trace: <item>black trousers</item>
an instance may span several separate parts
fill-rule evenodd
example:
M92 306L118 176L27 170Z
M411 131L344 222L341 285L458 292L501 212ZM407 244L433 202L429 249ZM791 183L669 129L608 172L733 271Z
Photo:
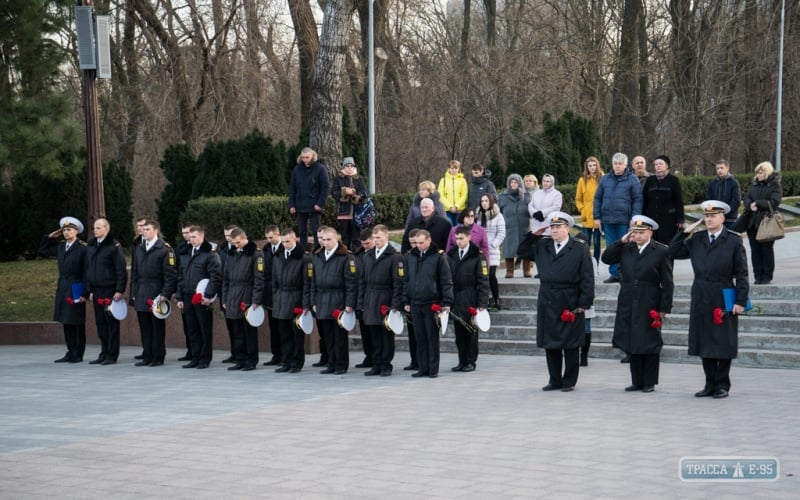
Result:
M364 324L363 320L359 320L359 332L361 337L362 345L362 349L364 353L364 363L368 365L373 365L373 358L374 345L372 339L372 333L370 327Z
M319 212L307 213L301 213L296 213L296 218L298 226L298 242L304 250L309 251L318 246L318 240L317 233L320 226L320 221L321 215ZM312 248L308 248L308 233L309 223L313 236L314 243Z
M559 387L572 387L576 385L579 372L579 348L571 349L546 349L546 357L549 374L549 383L554 386Z
M475 365L478 357L478 332L470 330L458 321L454 322L455 339L458 355L458 364L464 366L470 364Z
M632 385L637 386L653 386L658 384L660 353L653 354L630 354L630 368Z
M190 336L189 329L187 322L186 314L185 313L181 315L183 330L185 339L186 351L187 355L192 356L192 349L191 345L192 345ZM184 302L184 307L186 307L186 302Z
M439 328L436 323L434 314L431 310L431 304L423 305L411 305L412 319L414 323L417 343L417 360L420 373L430 375L438 375L439 369L440 354L439 345Z
M417 343L417 339L413 322L413 316L411 321L407 322L408 340L409 346L410 360L410 365L414 367L418 367Z
M489 282L491 294L494 301L499 301L499 285L498 280L496 274L498 265L489 266Z
M226 317L225 319L226 327L228 332L231 357L235 359L236 358L236 354L234 350L234 346L235 342L234 337L234 333L235 327L233 323L234 320L230 319ZM223 314L225 313L225 309L222 309Z
M371 325L367 326L371 343L373 349L371 357L373 365L373 370L380 371L388 370L392 371L393 367L392 362L395 352L395 334L391 331L387 330L384 325Z
M101 351L97 359L116 361L118 359L120 347L120 322L107 312L105 305L98 305L95 300L93 303L96 328L97 334L101 344Z
M213 313L210 307L198 304L196 305L189 302L184 302L184 308L183 315L185 330L189 339L189 350L193 360L202 363L210 363L212 358L213 344Z
M83 359L86 344L85 325L83 324L63 324L63 327L65 342L70 360L75 360L79 361Z
M352 219L340 219L337 220L339 232L341 236L341 241L348 249L353 250L358 246L360 246L360 241L359 239L360 233L355 223Z
M150 362L157 361L163 362L166 354L165 343L165 320L157 318L150 312L145 312L137 311L137 316L140 328L140 332L143 350L143 362Z
M305 334L300 330L296 326L293 319L279 319L279 329L281 333L281 364L290 368L296 368L300 369L303 367L305 358Z
M270 351L274 360L281 360L281 337L280 333L279 320L273 316L272 312L269 308L267 311L267 316L269 324L270 334Z
M328 336L329 332L323 328L319 328L319 320L317 320L319 340L320 352L320 360L319 362L327 366L329 362L329 354L327 349L328 341L329 343Z
M750 245L750 250L754 279L758 281L766 280L771 281L773 277L775 265L774 250L774 242L758 242L756 238L758 227L752 227L747 229L747 233Z
M705 389L718 391L722 389L729 391L731 386L730 375L731 359L702 358L702 363L706 378Z
M321 334L324 330L325 345L324 347L327 353L327 366L335 370L347 370L349 366L349 355L348 332L339 326L335 319L317 319L317 327Z

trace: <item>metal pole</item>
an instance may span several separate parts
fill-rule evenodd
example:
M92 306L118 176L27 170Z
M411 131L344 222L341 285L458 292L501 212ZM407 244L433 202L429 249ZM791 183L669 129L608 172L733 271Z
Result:
M87 170L88 212L88 227L91 227L96 219L106 216L104 198L104 190L99 137L99 123L96 88L96 70L83 70L82 93L86 124ZM92 0L83 0L78 2L78 5L92 6Z
M374 61L375 57L374 50L374 0L369 0L368 31L368 181L369 185L368 188L370 195L375 193L375 125L375 74Z
M782 0L780 37L779 52L779 64L778 81L777 104L776 147L775 164L775 171L781 171L782 127L782 90L784 35L785 0Z

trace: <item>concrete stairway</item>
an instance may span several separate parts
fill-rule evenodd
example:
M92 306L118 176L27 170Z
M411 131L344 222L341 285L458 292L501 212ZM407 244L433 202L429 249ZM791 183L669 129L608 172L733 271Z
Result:
M733 363L743 366L771 368L800 368L800 287L784 285L751 286L751 300L760 311L753 311L739 319L739 357ZM489 332L480 334L480 351L484 353L544 355L543 351L535 346L538 282L530 278L501 282L501 311L492 313L492 327ZM699 363L699 358L687 355L690 285L676 285L673 311L667 318L662 329L665 344L661 359L666 362ZM595 306L597 317L592 320L593 340L590 358L621 358L623 353L611 347L611 343L619 285L597 283ZM455 352L452 321L446 334L441 340L442 352ZM396 337L398 350L408 349L406 334Z

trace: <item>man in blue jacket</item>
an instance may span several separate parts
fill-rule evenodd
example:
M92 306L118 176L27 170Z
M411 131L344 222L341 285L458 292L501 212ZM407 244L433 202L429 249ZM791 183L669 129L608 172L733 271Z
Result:
M729 229L732 227L738 216L738 210L741 203L741 189L739 184L735 177L730 172L730 166L728 160L720 159L715 163L716 177L708 184L706 198L708 200L717 200L725 203L730 206L730 210L725 216L724 226Z
M296 216L298 227L298 242L302 249L308 250L307 235L309 220L314 240L314 247L319 246L317 234L320 224L320 219L329 191L329 176L327 168L319 161L317 154L313 149L306 147L301 152L297 164L293 170L290 181L288 202L290 214Z
M634 215L641 215L643 202L641 185L635 174L627 170L628 156L618 152L612 156L612 172L603 176L595 194L593 210L595 217L595 227L604 233L607 246L619 240L627 233L629 222ZM618 263L609 266L610 277L603 282L607 283L620 283Z

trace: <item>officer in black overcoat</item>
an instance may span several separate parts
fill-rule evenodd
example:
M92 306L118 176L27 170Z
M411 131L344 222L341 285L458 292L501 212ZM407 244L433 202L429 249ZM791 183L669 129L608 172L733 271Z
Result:
M303 310L304 287L308 285L306 277L311 271L311 263L304 251L303 247L298 244L298 237L293 229L284 229L281 233L281 240L284 250L274 259L272 273L273 301L273 313L278 320L281 334L281 366L274 371L279 373L286 372L297 373L302 370L305 359L305 336L295 323L295 308Z
M267 318L270 332L270 351L272 355L271 359L263 363L264 366L280 365L281 355L280 332L278 321L273 312L273 302L272 271L274 259L284 250L280 240L280 229L274 225L270 225L265 228L265 237L267 242L262 251L264 258L264 294L261 303L266 309Z
M478 354L478 327L471 324L472 316L469 308L479 311L487 309L490 292L488 276L488 266L486 258L477 246L470 241L470 227L460 226L455 231L456 246L448 252L449 266L451 270L453 279L454 300L451 314L458 316L461 320L454 319L454 328L459 361L457 366L451 369L455 372L470 372L475 370Z
M177 293L181 288L181 277L187 266L192 254L192 246L189 242L189 233L191 228L194 224L187 222L182 225L181 234L183 241L175 247L175 252L177 260L178 282L176 292L176 301L177 299ZM191 361L193 360L189 329L186 320L186 314L181 314L182 325L185 339L186 353L177 359L179 361Z
M618 297L612 345L630 354L631 385L625 391L653 392L658 380L660 354L663 344L661 333L661 324L665 315L671 312L674 288L672 260L668 253L668 247L653 238L653 233L659 226L655 220L638 214L632 218L629 232L608 247L601 257L605 264L619 264L621 272L621 285Z
M94 238L87 243L87 264L86 281L89 294L89 299L93 304L97 334L101 343L101 351L97 359L89 363L93 364L109 365L117 362L120 348L120 322L108 312L109 302L122 300L128 283L128 275L126 262L122 246L113 236L110 231L110 225L106 219L100 218L93 223L93 230Z
M357 307L357 313L359 325L359 330L364 358L362 362L355 365L356 368L372 368L373 364L372 359L373 347L370 330L363 318L363 311ZM359 296L361 289L361 281L363 277L365 256L368 251L374 248L373 232L373 228L368 228L361 231L359 235L360 244L353 252L356 258L356 266L359 277Z
M43 237L39 250L40 255L49 257L57 256L59 273L55 298L54 321L62 322L67 352L63 357L54 361L58 363L62 362L77 363L82 362L86 344L85 331L86 300L89 295L85 288L86 254L86 243L77 238L85 229L80 220L70 216L61 218L59 224L60 228Z

